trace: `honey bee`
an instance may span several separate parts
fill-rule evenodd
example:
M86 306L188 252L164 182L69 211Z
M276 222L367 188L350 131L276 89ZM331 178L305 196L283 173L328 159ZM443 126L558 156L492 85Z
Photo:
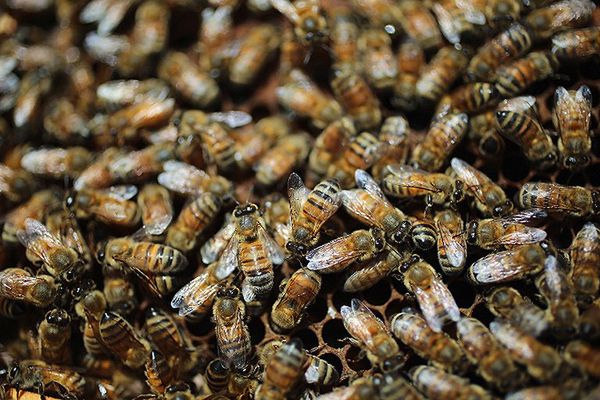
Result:
M507 98L512 97L522 92L535 82L543 80L553 75L559 65L559 63L555 56L549 52L539 51L535 51L509 64L498 67L496 71L496 87L502 97Z
M282 344L269 359L265 367L263 383L259 385L254 396L258 400L265 400L285 398L299 382L303 376L308 365L306 354L302 348L302 345L296 339Z
M373 286L390 274L392 271L396 270L401 263L407 259L407 254L398 252L391 246L387 245L384 250L381 256L369 261L363 265L356 266L345 280L343 290L352 293L363 291Z
M540 381L548 381L556 377L562 363L560 355L551 347L543 344L533 337L504 321L496 320L490 324L490 330L499 342L505 347L512 358L517 362L525 366L529 374Z
M487 42L481 47L470 61L466 71L467 78L471 81L492 81L495 77L497 68L513 60L521 57L528 52L532 44L532 39L531 34L528 28L518 23L514 23L505 30Z
M242 370L247 366L251 350L250 336L245 321L245 305L240 299L240 293L236 287L230 287L228 288L219 290L213 306L213 316L216 326L215 330L219 352L219 356L224 366L229 369Z
M236 85L242 86L246 86L254 82L265 65L273 56L280 44L280 34L276 28L272 25L263 24L255 27L250 31L246 37L242 39L236 52L230 61L228 74L230 82Z
M233 8L229 6L220 6L215 9L208 7L202 10L200 15L201 21L201 26L198 33L199 39L197 45L201 50L201 58L198 60L202 69L207 70L211 68L220 68L224 66L224 60L227 56L223 50L227 48L227 45L233 36ZM206 57L206 62L202 59Z
M160 173L157 179L159 183L174 192L188 196L197 196L204 192L211 192L218 196L227 199L231 197L233 193L233 185L230 181L223 177L218 175L211 175L191 165L178 161L170 160L163 164L164 172Z
M600 353L597 349L582 341L571 341L566 347L564 352L566 360L584 371L589 375L599 379L600 376L600 368L598 367L600 360Z
M105 120L99 119L97 128L91 123L92 133L100 138L95 138L96 141L100 141L102 135L110 134L108 140L111 145L135 141L139 138L139 130L146 128L154 128L167 122L173 114L175 110L175 103L174 99L170 98L165 99L148 97L143 97L140 101L125 107L109 115Z
M550 323L554 335L560 338L572 336L577 333L579 316L579 312L574 294L574 290L571 282L568 276L563 271L559 269L558 262L554 256L548 256L545 262L544 269L544 273L539 276L535 283L541 295L542 295L548 306L546 311L547 319Z
M96 289L95 281L88 279L84 279L70 292L75 302L74 308L77 315L82 318L86 317L86 313L90 313L97 318L101 318L102 314L105 310L107 306L106 300L102 292Z
M116 110L135 103L146 98L151 98L157 100L164 100L168 98L170 90L166 82L159 79L152 79L140 80L130 79L128 80L113 80L100 84L96 89L96 105L101 108L109 110Z
M583 85L576 91L568 91L561 86L556 89L555 96L555 103L553 119L555 126L559 133L558 148L564 167L573 170L579 170L586 167L590 161L591 144L590 129L590 122L592 103L592 95L590 90L587 86Z
M12 169L4 164L0 164L0 195L7 200L13 203L19 203L27 198L34 193L37 183L33 177L29 172L19 169Z
M418 1L410 0L401 2L398 5L401 26L403 31L413 40L417 42L423 49L428 50L441 47L443 43L442 36L437 23L427 6Z
M99 326L99 330L102 341L111 352L115 354L125 365L131 368L140 368L146 361L151 351L149 343L143 338L139 336L131 325L120 315L106 310L102 316Z
M207 385L211 392L216 394L221 393L227 390L230 380L231 373L223 364L219 358L216 358L209 362L206 368L205 377Z
M597 215L600 211L600 192L582 187L578 186L566 186L553 183L535 182L530 182L523 185L518 193L518 198L519 206L524 209L533 208L540 208L550 213L555 213L559 212L573 217L588 217Z
M32 276L28 271L18 268L7 268L0 271L0 276L2 284L0 287L0 296L6 299L26 302L40 308L44 308L50 305L54 300L57 294L54 279L48 275L42 275Z
M164 143L166 144L157 144L149 146L141 150L128 153L114 160L109 166L109 170L114 179L121 182L139 182L156 175L162 171L162 166L163 162L170 160L174 158L174 148L172 144Z
M47 312L44 318L41 322L38 328L37 346L40 358L49 363L54 364L71 364L71 358L70 344L71 334L71 318L65 310L56 308Z
M497 104L500 100L498 92L494 84L485 82L476 82L474 83L468 83L460 86L448 95L443 97L437 107L444 106L455 112L475 113L480 112Z
M317 400L366 400L376 398L377 394L377 389L373 384L370 379L360 378L354 381L348 386L343 388L339 388L329 393L319 395Z
M50 90L52 85L52 78L48 70L42 68L25 73L20 82L20 86L17 85L18 79L13 83L16 94L13 110L13 123L16 128L23 129L27 129L34 125L38 115L41 113L41 103Z
M483 377L486 381L496 386L503 391L508 390L517 386L522 377L520 372L507 352L498 342L485 325L475 318L466 318L466 317L457 322L457 339L469 360L478 367L478 374Z
M326 19L321 13L320 5L318 0L296 0L292 3L287 0L270 0L271 5L285 16L294 24L294 32L297 38L303 43L308 44L322 41L326 39L327 32L328 28Z
M134 287L130 281L121 276L107 276L104 280L103 294L110 309L122 315L130 315L136 308L138 303L135 294Z
M235 156L235 142L223 125L213 122L205 126L200 130L199 135L202 141L202 145L209 159L215 162L220 171L228 171L232 169L236 163ZM182 126L188 123L188 119L192 117L192 112L188 111L182 116Z
M385 119L379 133L379 139L383 144L383 148L381 155L372 168L372 173L376 180L381 180L384 169L387 165L396 164L404 164L407 160L409 149L409 139L410 129L408 121L403 116L393 116Z
M38 391L42 396L48 391L56 391L65 395L81 399L84 395L86 387L86 379L74 370L60 366L48 365L42 361L34 360L25 360L13 365L8 372L6 379L10 385L16 388L17 394L21 389Z
M331 83L335 96L343 106L346 111L348 116L351 117L357 129L375 129L381 122L382 118L379 101L370 88L367 83L358 73L348 69L343 69L336 74Z
M299 324L308 306L313 303L321 287L321 277L317 273L306 268L301 268L292 274L289 279L282 281L280 288L280 294L272 307L270 317L271 325L275 331L280 332L290 331Z
M254 167L256 174L257 182L263 185L268 186L272 185L279 181L300 165L309 156L311 139L306 133L297 133L282 137L260 160Z
M368 230L357 230L349 234L342 236L312 250L304 257L309 261L306 267L311 270L326 274L340 272L355 262L362 262L370 260L374 258L384 250L386 246L384 232L378 229L372 229Z
M66 177L75 178L85 169L92 160L92 156L90 152L84 148L80 147L73 147L66 149L58 148L34 150L25 154L21 160L21 165L25 170L37 175L46 176L55 179Z
M594 3L589 0L564 0L552 4L548 6L534 10L525 17L525 23L535 32L536 36L542 39L546 39L550 37L555 33L565 30L582 26L589 22L592 16L592 12L595 7Z
M531 96L522 96L503 101L498 107L496 114L496 124L498 130L503 136L517 144L522 150L527 158L538 168L542 170L548 169L554 165L558 157L556 149L551 139L539 122L535 105L535 99Z
M351 306L342 306L340 310L344 326L357 346L364 349L370 362L379 367L386 372L395 370L402 366L404 362L404 355L400 350L398 345L383 322L373 314L373 312L363 303L357 299L352 299Z
M462 160L454 157L451 161L451 167L458 177L465 185L468 192L474 196L475 205L480 212L486 216L503 216L511 212L514 206L512 202L508 199L503 189L483 173Z
M588 222L582 228L574 238L569 250L573 269L571 278L577 300L583 303L589 302L596 297L600 284L598 273L597 261L600 256L600 232L595 224Z
M412 258L399 266L398 270L402 275L402 279L406 288L415 295L421 309L423 316L431 329L435 332L441 332L443 326L446 322L451 321L457 322L460 318L460 312L456 303L452 295L432 266L426 262L421 260L418 256L410 257Z
M548 328L548 323L545 317L544 311L532 303L529 299L523 298L516 289L508 287L500 287L492 291L487 298L486 305L490 312L494 315L498 317L504 318L524 332L535 337L539 337Z
M392 105L406 111L413 111L417 108L416 91L416 84L419 78L420 72L426 63L425 54L423 48L415 41L409 40L401 43L398 52L397 59L399 74L393 89L393 96L391 100Z
M438 21L442 33L450 43L457 45L462 41L475 41L481 36L486 34L486 17L483 3L474 1L446 0L432 4L432 9Z
M85 119L76 109L74 105L68 100L63 97L50 103L46 109L43 124L44 128L51 136L62 144L68 145L75 143L81 143L88 139L90 132Z
M437 231L433 220L429 218L423 218L409 217L412 227L410 234L413 245L418 249L424 251L428 251L437 245L438 238L437 237Z
M140 192L137 199L139 208L141 211L141 217L143 224L144 230L147 235L159 235L163 234L171 222L173 217L173 210L170 197L166 188L156 184L146 184Z
M171 384L165 388L164 392L160 394L143 394L135 397L134 400L145 400L149 399L164 400L195 400L196 398L188 384L181 382L177 383ZM223 400L221 397L217 396L215 400ZM213 399L210 395L208 399Z
M422 68L419 78L416 84L416 94L418 99L426 105L435 105L445 92L446 93L454 81L459 77L466 67L468 62L467 54L463 51L455 49L454 47L448 46L440 49L429 63Z
M470 384L467 379L445 372L438 368L427 366L417 366L410 370L410 375L414 385L424 394L430 399L435 400L450 399L448 398L459 399L489 400L493 397L478 385Z
M342 108L338 102L327 95L306 75L299 69L293 69L287 75L280 86L276 90L276 95L279 103L285 108L297 114L302 117L308 117L316 128L324 128L326 125L335 121L342 117Z
M80 191L85 188L90 189L100 189L108 187L114 183L114 178L109 168L110 164L126 154L120 149L116 147L110 147L105 150L80 173L73 183L73 187L76 191Z
M366 170L376 163L381 157L385 144L376 137L370 133L365 131L354 137L344 149L343 154L336 159L333 164L329 165L327 172L327 176L335 178L340 184L341 188L349 188L353 186L355 179L354 175L357 169L361 169Z
M461 273L466 261L467 253L467 247L466 238L464 232L464 223L460 215L456 212L452 210L444 210L437 213L434 219L437 233L437 241L438 259L443 272L450 277Z
M423 396L405 379L397 373L387 373L382 375L374 375L372 379L373 384L377 389L380 399L385 400L424 400Z
M281 248L285 248L290 236L290 228L288 223L290 219L291 209L289 202L284 196L276 192L264 197L261 209L261 213L266 224L270 232L277 243Z
M248 170L257 163L273 144L281 138L291 133L291 127L287 119L280 115L276 115L263 118L256 123L253 130L239 131L232 131L231 135L234 139L236 143L236 162L239 169Z
M134 4L130 1L124 0L94 0L86 5L80 12L79 19L83 24L97 23L97 30L99 34L105 36L112 32L121 22L130 8Z
M329 24L331 27L330 33L331 45L331 51L336 69L350 68L354 65L358 59L358 49L357 42L360 31L350 8L350 7L341 6L334 8L328 12L330 20Z
M369 83L377 90L383 90L390 89L393 85L398 73L398 69L391 46L391 40L386 32L376 29L369 29L362 32L358 39L357 44L360 58L363 62L364 73Z
M600 300L596 299L586 310L581 313L579 324L579 329L582 335L583 335L590 340L596 340L600 335Z
M46 223L49 231L58 238L66 246L74 250L77 254L84 270L88 270L91 268L92 258L92 254L75 217L73 214L65 210L49 214Z
M220 90L214 79L194 65L190 59L184 53L176 52L170 52L163 57L158 69L158 76L169 83L174 89L184 100L197 107L202 108L208 107L217 101L220 94Z
M416 314L402 312L391 317L390 327L393 334L397 338L416 353L420 357L429 361L432 365L450 372L455 371L464 371L466 366L464 354L457 342L452 339L446 334L442 332L434 332L423 318Z
M85 189L69 194L65 201L67 208L72 211L77 218L86 219L93 218L105 224L126 227L133 227L139 224L141 214L136 202L128 200L137 194L136 186L124 185L122 186L114 186L110 188L102 190L90 189Z
M518 20L523 9L524 4L520 1L506 0L492 0L485 6L484 13L489 24L495 29L502 28L513 21Z
M552 37L552 52L560 60L576 60L585 59L595 54L600 53L600 27L588 27L590 28L577 29L559 33Z
M174 375L164 355L159 351L155 350L151 350L149 357L145 364L145 368L144 373L146 377L146 383L154 393L159 395L165 392L166 388L173 379Z

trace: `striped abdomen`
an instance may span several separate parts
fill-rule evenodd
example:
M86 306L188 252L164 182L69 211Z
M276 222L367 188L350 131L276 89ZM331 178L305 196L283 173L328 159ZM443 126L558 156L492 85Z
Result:
M188 265L187 260L181 252L171 247L159 244L147 242L136 242L133 246L130 256L124 261L128 265L150 273L174 273L182 271Z
M313 190L308 195L302 209L302 214L306 221L300 221L313 234L317 232L321 225L325 222L322 218L322 214L331 214L328 210L338 206L334 199L341 190L340 186L335 180L327 179L317 184Z
M223 127L216 123L213 123L207 127L205 131L201 132L201 137L206 149L209 154L215 161L219 168L225 170L231 168L235 163L235 143L228 134Z
M142 342L132 327L127 321L117 314L110 312L105 312L100 323L99 329L102 339L108 348L121 358L124 364L132 368L139 368L146 360L149 350L147 343Z
M381 142L375 136L368 132L361 132L348 146L344 153L344 158L349 165L357 169L368 169L374 162L373 156L377 151L381 145Z
M174 378L173 373L164 355L156 350L151 350L150 356L145 365L145 371L146 381L148 385L154 393L162 394Z

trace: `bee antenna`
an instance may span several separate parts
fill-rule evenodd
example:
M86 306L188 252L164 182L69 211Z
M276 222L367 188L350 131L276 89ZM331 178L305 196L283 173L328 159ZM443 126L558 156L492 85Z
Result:
M304 58L303 63L304 64L306 65L312 56L313 52L314 51L313 46L310 46L308 51Z

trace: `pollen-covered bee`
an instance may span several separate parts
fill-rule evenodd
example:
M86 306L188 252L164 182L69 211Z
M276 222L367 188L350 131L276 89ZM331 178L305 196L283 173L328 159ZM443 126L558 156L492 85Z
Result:
M569 91L561 86L556 89L555 96L555 104L553 118L554 124L559 134L558 148L564 167L571 170L579 170L586 167L589 163L591 150L590 123L592 103L592 96L591 91L587 86L583 85L576 91Z
M571 30L557 34L552 37L552 52L556 55L559 60L582 60L594 55L600 53L600 27L595 26L587 28Z
M566 29L579 27L585 25L591 18L595 6L593 2L589 0L563 0L552 4L548 6L534 10L525 17L525 23L534 31L536 36L542 39L546 39L552 36L553 34Z
M539 208L553 214L561 214L581 218L595 216L600 213L600 191L577 186L566 186L554 183L536 182L528 182L521 187L518 193L518 198L519 206L524 209L535 208Z
M336 74L331 83L332 88L336 97L343 106L347 113L352 119L357 129L375 129L381 122L382 115L379 101L366 82L358 73L349 69L343 69Z
M464 232L464 223L460 215L456 211L450 210L444 210L437 213L434 218L437 234L437 247L438 259L443 272L449 276L454 276L461 273L466 262L467 254L467 247L466 238Z
M429 361L432 365L450 372L457 371L462 373L467 365L464 354L456 341L452 339L446 334L442 332L436 332L431 329L423 318L417 314L402 312L391 317L390 327L393 335L410 348L420 357Z
M367 357L372 364L379 367L384 371L392 371L401 367L404 363L404 355L400 350L398 345L385 325L364 303L357 299L352 299L351 306L342 306L340 310L344 326L353 338L357 346L364 349L367 353Z
M219 356L225 367L237 370L241 370L246 367L249 360L251 350L250 337L245 321L245 304L240 298L240 293L236 287L229 287L218 292L213 307L213 316L216 326L215 330L219 352Z
M422 68L419 78L416 84L416 94L419 100L424 104L433 106L448 90L452 84L462 73L466 67L469 60L465 51L457 49L451 46L447 46L440 49L429 63Z
M410 375L414 385L431 400L458 399L491 400L492 395L479 386L471 383L466 379L456 375L445 372L438 368L427 366L417 366L410 370Z
M527 334L537 337L541 335L548 327L548 321L546 320L544 311L534 304L528 299L523 297L516 289L509 287L499 287L491 292L487 297L485 304L491 313L498 317L504 318Z
M212 175L191 165L178 161L170 160L163 164L164 171L157 178L158 182L170 190L186 196L197 196L204 192L211 192L226 199L232 196L233 192L233 184L225 178L219 175Z
M419 78L420 71L426 63L425 53L422 47L415 41L408 40L402 43L399 48L397 57L398 65L398 77L393 89L394 94L391 100L392 105L406 111L411 111L415 110L418 104L416 96L416 84Z
M391 40L387 33L382 30L374 29L369 29L362 32L358 39L357 45L359 50L359 56L363 63L363 71L368 81L375 90L383 90L390 89L393 85L398 73L397 64L391 46Z
M301 132L282 137L276 143L271 149L267 151L255 166L256 178L258 183L266 186L270 186L281 180L305 161L310 151L311 138L305 133Z
M534 83L545 79L553 75L559 65L559 63L555 56L549 52L539 51L535 51L509 64L500 66L496 71L496 87L502 97L506 98L514 96L522 92Z
M564 352L566 360L582 370L586 373L596 378L600 378L600 351L597 349L582 341L573 341L567 345Z
M307 362L306 354L302 348L301 343L295 340L290 341L282 344L269 359L265 367L263 383L259 385L254 396L258 400L266 400L286 398L287 394L293 390L299 382L308 366Z
M71 364L71 351L70 347L71 331L71 318L65 309L56 309L48 311L38 327L38 333L36 346L40 359L52 364Z
M110 351L116 355L125 365L131 368L140 368L145 362L150 353L150 346L146 339L142 338L129 323L121 315L108 311L102 315L99 326L99 330L102 341Z
M360 169L367 170L378 161L385 146L378 138L369 132L365 131L352 138L343 151L341 155L338 154L338 158L328 167L327 176L337 180L342 188L349 188L353 186L355 179L354 175L356 170Z
M600 258L600 233L599 229L595 224L588 222L582 228L574 238L569 250L571 261L573 268L571 279L577 299L582 303L590 302L592 299L596 298L600 284L598 262Z
M124 186L114 186L110 188L101 190L97 189L85 189L69 194L65 201L66 206L73 211L77 218L86 219L93 218L105 224L126 227L134 227L139 223L141 216L137 203L129 200L137 194L137 189L133 186L126 185Z
M65 149L58 148L34 150L25 154L21 160L21 164L24 169L34 174L45 176L56 179L66 177L75 178L85 169L92 160L92 156L90 152L84 148L80 147L73 147Z
M146 184L141 190L137 198L138 205L141 211L141 217L145 233L148 235L159 235L163 234L173 219L173 210L170 196L168 190L161 186L156 184Z
M327 21L321 12L320 5L318 0L294 0L293 3L288 0L270 0L272 6L288 18L294 25L294 33L299 40L304 43L312 43L325 40L327 36Z
M6 299L26 302L40 308L44 308L50 305L54 300L57 294L55 283L53 278L48 275L40 275L34 276L24 269L18 268L7 268L0 271L0 276L2 284L0 286L0 296Z

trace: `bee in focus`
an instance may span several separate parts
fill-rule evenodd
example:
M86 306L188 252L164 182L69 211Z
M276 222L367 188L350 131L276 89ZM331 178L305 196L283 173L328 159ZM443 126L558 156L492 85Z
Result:
M106 189L83 189L77 192L73 192L68 195L65 201L67 208L72 211L78 219L86 219L93 218L107 225L112 225L124 227L134 227L140 222L141 214L136 202L129 200L137 194L137 190L135 186L126 185L122 186L116 186Z
M343 69L336 74L331 83L332 88L336 98L338 99L346 111L348 116L351 117L357 129L375 129L381 122L382 116L379 101L366 82L358 73L348 69Z
M101 341L111 352L127 366L134 369L139 368L145 363L150 353L150 346L146 339L140 336L131 325L131 324L120 315L113 312L107 311L102 316L99 326L99 330Z
M0 272L0 277L3 283L0 287L0 296L5 299L11 300L22 301L33 305L37 307L44 308L50 305L54 300L57 294L54 279L48 275L41 275L34 276L29 272L20 268L6 268Z
M33 174L45 176L55 179L59 179L64 177L75 178L89 165L92 159L91 153L83 147L72 147L67 149L57 148L33 150L24 155L21 161L22 168Z
M294 25L294 32L296 36L301 42L310 44L326 40L328 32L327 21L322 14L319 0L294 0L293 3L287 0L270 0L271 5L289 19Z
M547 330L548 326L544 311L534 304L528 299L523 297L516 289L509 287L499 287L491 292L487 297L485 304L491 313L497 317L503 318L526 333L535 337L538 337Z
M255 166L256 178L257 182L265 186L269 186L281 181L284 177L289 175L293 170L301 165L308 156L310 151L311 139L306 133L302 132L285 136L278 140L272 148L267 151Z
M552 76L559 67L559 63L555 56L549 52L539 51L535 51L509 64L500 66L496 71L496 87L502 98L509 98L521 93L534 83L543 80Z
M552 53L560 60L583 60L600 53L600 27L595 26L587 28L570 30L556 34L552 38Z
M426 105L431 106L435 105L445 92L446 94L449 88L465 69L469 60L465 50L459 50L450 46L440 48L431 61L422 68L419 78L416 84L416 95L420 102Z
M390 89L393 85L397 77L398 71L397 64L392 50L390 37L384 31L375 29L369 29L362 32L358 39L357 45L359 50L359 56L363 63L364 73L368 81L374 89L380 91Z
M342 154L338 149L338 158L327 168L327 176L337 180L342 188L349 188L353 186L355 181L354 173L359 169L367 170L379 160L383 153L385 146L376 136L366 131L365 131L352 138L344 149Z
M599 191L578 186L566 186L554 183L536 182L527 182L521 187L517 195L520 208L524 209L539 208L555 215L564 215L583 218L598 215L600 212L600 193Z
M174 380L174 372L170 367L166 358L160 351L152 349L144 366L145 368L144 373L146 378L145 381L152 392L158 395L165 393L167 386Z
M564 167L571 170L579 170L586 167L590 161L591 150L590 123L592 104L592 95L590 90L587 86L583 85L576 91L569 91L561 86L556 89L554 101L555 102L553 118L554 124L559 134L558 148Z
M525 17L525 22L535 33L535 35L541 39L546 39L550 37L555 33L572 28L576 28L585 25L591 18L595 6L593 2L589 0L563 0L534 10Z
M141 190L137 198L138 206L141 212L141 217L145 234L151 236L159 236L163 234L173 219L173 208L168 190L157 184L146 184Z
M467 254L467 244L464 232L464 223L460 215L456 211L450 210L444 210L437 213L434 218L437 234L437 247L438 259L443 272L449 276L454 276L461 273L466 262Z
M56 308L47 312L43 320L41 321L37 330L37 339L35 345L35 349L38 354L38 358L43 360L51 364L71 364L71 351L70 347L71 331L71 318L67 312L63 309Z
M504 154L505 148L505 144L504 140L495 127L495 110L490 110L474 116L470 117L470 128L467 135L470 140L474 141L477 145L480 155L485 158L494 160L499 158Z
M393 89L393 96L391 100L392 105L406 111L414 111L417 106L416 87L419 77L421 69L425 66L426 62L425 53L422 47L415 41L408 40L402 43L399 48L397 56L398 70L398 76Z
M599 228L594 224L588 221L576 235L569 249L570 258L573 269L571 278L577 300L583 303L589 302L596 297L600 286L600 280L598 272L598 261L600 257L600 233Z
M270 358L265 367L263 382L256 390L255 397L258 400L266 400L286 397L287 393L291 392L301 380L307 367L307 362L306 354L298 341L292 340L282 344Z
M349 275L345 280L343 290L352 293L363 291L372 287L391 273L397 269L399 265L409 257L408 253L403 253L399 252L389 245L386 245L381 255L371 260L364 264L356 265L351 271Z
M411 239L414 246L418 249L424 251L430 250L437 245L438 239L438 233L433 220L427 217L411 217L409 219L412 225L411 234Z
M455 399L474 399L488 400L493 397L480 386L471 383L466 379L459 376L448 373L438 368L427 366L417 366L410 370L410 376L416 388L432 400Z
M163 164L164 171L158 176L157 181L171 191L187 196L197 196L205 192L211 192L218 196L220 196L225 200L230 199L233 193L233 183L220 175L210 174L191 165L178 161L170 160Z
M85 238L74 215L67 210L63 210L52 213L46 218L46 225L51 233L58 238L66 246L74 250L77 254L83 269L87 271L91 268L92 262L92 254Z

